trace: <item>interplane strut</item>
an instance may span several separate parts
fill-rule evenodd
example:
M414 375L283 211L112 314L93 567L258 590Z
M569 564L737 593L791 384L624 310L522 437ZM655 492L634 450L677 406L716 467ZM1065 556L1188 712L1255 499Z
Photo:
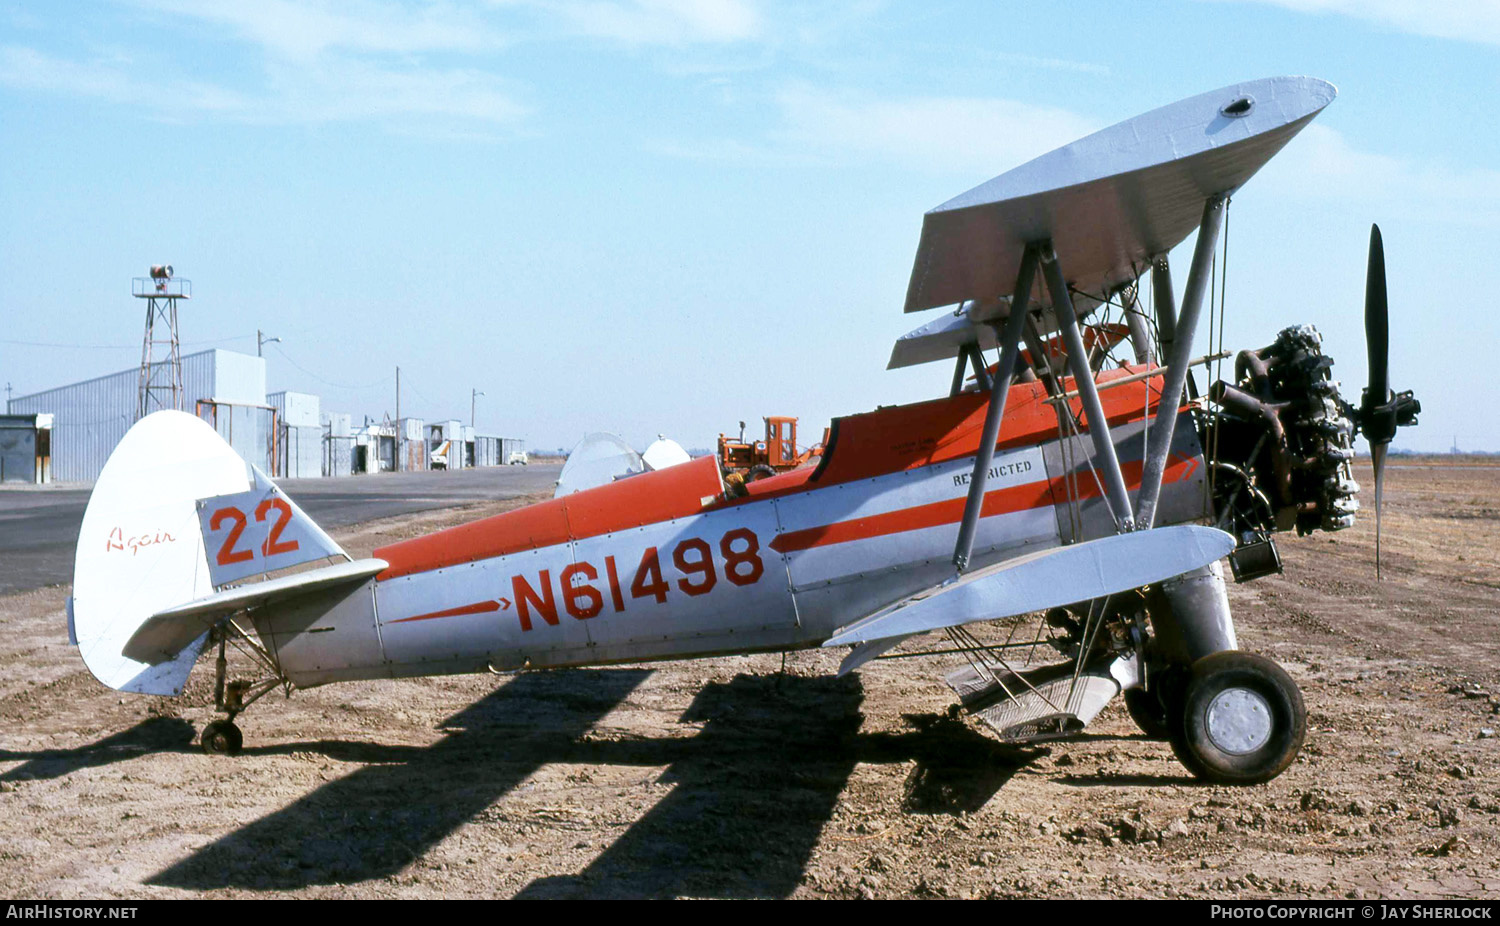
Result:
M961 573L968 567L977 523L981 513L990 469L1011 383L1018 358L1020 338L1029 313L1029 302L1038 256L1035 249L1028 249L1022 259L1009 315L1000 334L1000 358L990 390L990 397L953 558L956 569Z

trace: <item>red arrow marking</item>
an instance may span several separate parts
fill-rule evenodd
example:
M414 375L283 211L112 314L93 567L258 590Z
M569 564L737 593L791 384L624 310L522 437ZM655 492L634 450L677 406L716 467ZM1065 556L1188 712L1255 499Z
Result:
M501 608L500 602L488 600L454 608L412 616L394 621L389 623L400 623L495 611ZM506 602L507 607L510 602Z

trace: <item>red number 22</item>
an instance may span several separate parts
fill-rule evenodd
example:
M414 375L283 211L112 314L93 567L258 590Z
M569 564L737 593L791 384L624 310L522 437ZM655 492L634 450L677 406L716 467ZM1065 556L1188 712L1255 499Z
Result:
M234 549L247 525L246 515L236 507L230 506L215 511L210 519L209 529L217 531L226 520L234 522L216 556L216 561L221 567L254 559L254 551L246 549L240 550ZM272 556L295 551L300 548L297 540L283 541L280 536L290 521L292 514L290 507L284 499L270 498L262 501L255 510L256 522L264 522L268 513L274 509L277 518L260 550L264 556Z

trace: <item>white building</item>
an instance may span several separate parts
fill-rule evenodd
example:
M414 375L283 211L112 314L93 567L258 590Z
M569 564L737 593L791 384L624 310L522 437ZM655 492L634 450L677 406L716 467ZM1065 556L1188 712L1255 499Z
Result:
M110 454L135 420L139 401L139 366L119 372L9 400L9 414L52 414L51 461L53 480L61 482L93 482ZM183 410L207 420L245 458L271 473L275 469L272 456L275 410L267 403L265 359L220 349L212 349L182 357Z

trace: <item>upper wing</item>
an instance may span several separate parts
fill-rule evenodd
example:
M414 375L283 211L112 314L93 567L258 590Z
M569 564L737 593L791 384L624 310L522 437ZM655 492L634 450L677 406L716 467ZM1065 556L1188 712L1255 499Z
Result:
M1198 227L1206 197L1238 189L1336 96L1334 86L1310 77L1281 77L1242 83L1183 100L1107 128L1028 162L927 212L908 290L905 311L911 312L973 300L984 302L1011 295L1024 249L1030 243L1051 239L1073 290L1093 296L1108 294L1136 276L1154 256L1167 252ZM1031 305L1040 308L1050 305L1039 273Z
M836 631L823 646L862 645L982 620L997 619L1093 599L1155 583L1203 567L1227 555L1236 546L1233 536L1214 528L1192 525L1178 525L1116 535L1028 554L974 571L902 600Z

